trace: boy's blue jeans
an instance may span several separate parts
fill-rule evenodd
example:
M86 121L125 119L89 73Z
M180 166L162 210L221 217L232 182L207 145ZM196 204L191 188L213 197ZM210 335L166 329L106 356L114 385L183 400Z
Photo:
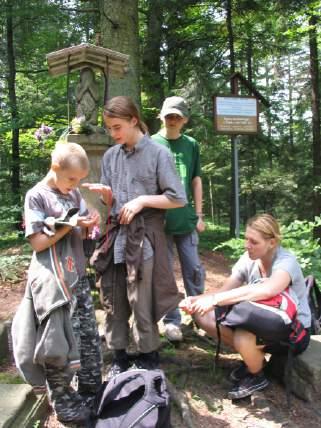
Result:
M189 234L177 235L167 235L167 242L170 266L173 270L174 258L174 245L175 243L180 263L184 285L187 296L192 296L202 294L204 290L205 271L200 261L198 250L199 237L197 231L195 230ZM177 307L166 315L163 320L164 323L172 323L179 326L181 322L181 315L179 310Z

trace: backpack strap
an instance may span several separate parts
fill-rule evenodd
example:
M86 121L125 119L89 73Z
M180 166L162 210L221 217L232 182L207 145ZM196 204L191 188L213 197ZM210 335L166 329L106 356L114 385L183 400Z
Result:
M215 362L214 369L214 373L215 373L218 366L219 360L220 351L221 347L221 335L220 324L220 320L216 318L215 323L216 323L217 339L217 344L216 348L215 357L214 364Z
M166 407L169 403L169 397L166 388L166 382L164 374L161 370L150 370L139 369L135 370L136 374L142 378L144 382L145 390L143 397L134 405L130 409L125 416L120 425L120 428L133 428L148 414L158 407ZM156 387L156 383L159 379L159 392Z
M101 395L97 411L96 410L96 415L98 418L101 414L104 408L118 396L121 390L138 375L130 372L135 372L134 370L129 372L130 371L123 372L113 377L105 386Z
M321 330L321 292L315 279L314 275L310 275L305 278L306 288L307 286L308 301L311 312L311 334L320 334Z

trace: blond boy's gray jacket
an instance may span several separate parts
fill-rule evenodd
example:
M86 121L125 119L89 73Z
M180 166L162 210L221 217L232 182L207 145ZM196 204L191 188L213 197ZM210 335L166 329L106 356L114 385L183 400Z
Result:
M72 298L72 288L77 285L78 277L68 235L48 249L38 253L34 252L28 272L28 278L24 297L13 319L12 330L13 348L16 365L24 379L34 387L43 387L45 383L45 365L61 367L69 365L71 370L80 368L79 355L71 324Z

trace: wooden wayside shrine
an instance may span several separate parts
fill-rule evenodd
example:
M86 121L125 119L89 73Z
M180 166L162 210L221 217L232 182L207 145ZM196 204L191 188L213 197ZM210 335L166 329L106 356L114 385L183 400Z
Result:
M86 43L83 43L78 45L66 48L47 54L46 56L49 72L53 76L58 76L69 73L70 71L79 70L86 67L90 67L105 72L109 75L122 78L128 70L129 56L106 48Z

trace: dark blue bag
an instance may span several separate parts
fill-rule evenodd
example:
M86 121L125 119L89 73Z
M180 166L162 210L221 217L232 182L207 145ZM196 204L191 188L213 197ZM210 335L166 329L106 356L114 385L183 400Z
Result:
M107 383L103 385L101 394L97 401L96 416L92 427L99 428L170 428L170 404L169 395L167 391L165 375L162 370L131 369L114 377Z

